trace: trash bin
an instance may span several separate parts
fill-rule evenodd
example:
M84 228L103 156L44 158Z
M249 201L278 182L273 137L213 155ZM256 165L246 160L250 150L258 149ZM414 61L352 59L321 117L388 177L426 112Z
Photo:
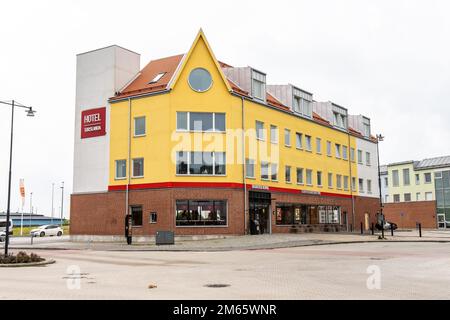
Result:
M155 241L156 239L156 245L174 245L175 243L174 236L174 232L168 231L158 231L157 233L156 231L156 236Z

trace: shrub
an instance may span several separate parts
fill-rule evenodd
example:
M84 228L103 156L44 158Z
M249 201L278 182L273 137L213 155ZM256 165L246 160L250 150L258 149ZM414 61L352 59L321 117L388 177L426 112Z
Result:
M2 254L1 256L0 254L0 264L13 264L30 263L41 262L45 260L41 257L33 253L32 252L29 256L27 253L20 251L17 255L11 254L10 254L6 256Z

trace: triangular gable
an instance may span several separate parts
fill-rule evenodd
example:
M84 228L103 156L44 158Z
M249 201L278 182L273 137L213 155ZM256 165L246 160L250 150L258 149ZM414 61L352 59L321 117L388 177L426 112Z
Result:
M208 51L222 79L224 84L229 92L232 92L232 89L219 64L219 63L214 54L210 46L202 29L201 28L193 43L188 53L184 56L182 61L178 67L176 71L174 76L168 86L168 88L173 89L177 83L179 78L191 56L192 53L195 49L201 38L205 44Z

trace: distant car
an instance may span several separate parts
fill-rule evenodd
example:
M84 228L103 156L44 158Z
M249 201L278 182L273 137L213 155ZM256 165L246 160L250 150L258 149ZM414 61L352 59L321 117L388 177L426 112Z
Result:
M385 221L384 224L384 230L391 230L391 225L394 231L398 229L398 225L395 223L387 221ZM382 229L382 227L380 223L377 223L376 226L377 230L381 231Z
M0 231L0 242L4 242L6 237L6 232L2 231L1 233Z
M58 237L63 235L63 229L61 228L57 225L44 225L30 231L30 234L34 237L56 236L58 236Z

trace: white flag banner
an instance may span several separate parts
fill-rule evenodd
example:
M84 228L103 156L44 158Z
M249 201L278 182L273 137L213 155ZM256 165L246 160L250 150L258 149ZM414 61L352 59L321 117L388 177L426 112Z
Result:
M25 192L24 179L20 179L20 188L19 186L20 195L22 202L22 208L24 207L25 201Z

